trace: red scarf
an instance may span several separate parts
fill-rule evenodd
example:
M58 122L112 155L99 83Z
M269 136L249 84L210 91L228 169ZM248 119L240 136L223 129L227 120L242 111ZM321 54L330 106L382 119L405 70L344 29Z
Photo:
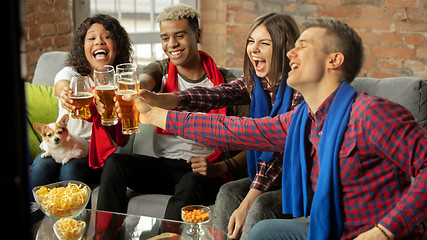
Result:
M199 54L200 54L203 66L211 82L216 86L224 83L224 79L216 64L212 58L208 54L204 52L199 50ZM168 73L163 91L165 93L175 92L178 91L178 71L176 66L169 60ZM224 155L222 151L217 150L212 154L206 157L212 163L217 162L223 159ZM215 109L208 112L210 114L217 114L226 115L226 108L221 108L219 109ZM172 134L158 127L155 132L159 134L172 135Z
M103 166L105 161L116 149L110 137L105 128L101 123L101 117L98 113L95 106L93 101L89 107L91 112L91 117L85 121L93 122L92 128L92 132L90 140L89 153L89 166L95 169ZM116 137L116 141L117 145L123 145L128 138L124 135L123 136L121 129L122 127L120 118L118 122L115 126Z

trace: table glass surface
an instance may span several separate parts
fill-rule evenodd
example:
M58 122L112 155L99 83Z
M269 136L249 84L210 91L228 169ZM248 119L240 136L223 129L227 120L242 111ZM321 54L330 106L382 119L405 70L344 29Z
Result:
M115 239L126 240L147 239L151 240L168 239L212 239L221 240L228 239L226 235L221 231L210 226L202 225L202 229L204 230L204 234L199 236L190 236L185 232L190 228L190 224L184 222L154 218L150 217L125 214L121 214L95 210L85 209L76 219L85 221L87 226L84 235L82 239L95 239L104 240ZM59 219L45 216L41 220L37 221L33 225L33 239L48 240L53 239L57 239L53 229L53 224Z

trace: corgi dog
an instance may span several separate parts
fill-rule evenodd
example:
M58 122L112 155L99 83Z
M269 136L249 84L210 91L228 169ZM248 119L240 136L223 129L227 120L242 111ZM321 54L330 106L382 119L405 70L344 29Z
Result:
M50 123L45 125L40 123L34 123L33 125L37 132L39 132L43 140L39 147L46 152L41 155L42 158L52 157L57 163L64 165L74 158L83 158L87 156L89 151L88 142L82 138L69 133L67 126L69 119L69 115L65 114L58 122Z

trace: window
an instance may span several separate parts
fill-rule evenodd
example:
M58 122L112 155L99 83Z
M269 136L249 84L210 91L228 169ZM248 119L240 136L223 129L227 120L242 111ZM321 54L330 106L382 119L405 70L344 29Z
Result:
M183 3L199 9L199 0L93 0L87 1L75 0L75 9L76 21L82 22L85 17L99 13L107 14L116 17L129 34L131 39L134 44L134 61L139 64L146 64L153 61L165 58L160 42L159 24L155 20L159 13L164 10L167 6Z

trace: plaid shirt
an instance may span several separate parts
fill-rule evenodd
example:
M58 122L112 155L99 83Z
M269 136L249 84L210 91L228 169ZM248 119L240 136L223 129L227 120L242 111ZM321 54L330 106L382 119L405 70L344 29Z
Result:
M197 112L207 112L210 110L225 107L250 104L251 97L244 81L244 76L230 82L222 84L218 86L210 88L196 87L188 89L184 91L175 92L180 101L175 110ZM280 82L277 83L275 91L268 83L266 79L262 77L261 82L265 91L270 95L272 104L273 106L275 100L278 87ZM294 90L292 104L291 108L293 108L302 101L302 95Z
M174 109L180 111L203 112L207 112L213 109L238 105L244 105L250 103L250 96L246 88L243 77L235 80L215 87L209 88L196 87L188 89L184 91L174 92L180 100L179 105Z
M209 88L196 87L175 93L181 101L174 110L198 112L206 112L212 109L237 105L250 104L251 98L247 89L243 76L231 82L222 84L220 86ZM263 161L258 161L257 172L251 184L251 188L257 189L263 192L268 190L279 176L282 170L283 155L283 151L275 153L268 165ZM277 83L274 89L270 86L265 78L261 78L261 83L265 92L270 95L271 105L274 105L278 87L279 89L280 82ZM293 91L293 99L291 105L291 110L295 108L303 99L300 93L296 91ZM279 164L275 164L275 162L279 162Z
M427 132L414 122L412 114L399 105L382 99L369 96L363 93L358 93L352 107L351 114L340 152L340 168L344 228L342 239L351 239L373 227L378 222L391 231L397 238L416 239L422 239L423 229L422 221L427 217L427 193L426 189L427 175ZM182 113L170 111L168 114L166 127L168 131L213 147L236 149L245 149L249 146L255 150L279 152L283 151L285 145L287 133L294 111L272 118L268 117L260 119L256 119ZM333 93L320 107L316 113L311 115L311 130L308 136L311 146L311 157L308 166L312 166L310 178L314 192L318 179L319 165L317 151L324 121L327 113L335 95ZM277 161L273 168L282 166ZM411 186L411 176L416 178Z

